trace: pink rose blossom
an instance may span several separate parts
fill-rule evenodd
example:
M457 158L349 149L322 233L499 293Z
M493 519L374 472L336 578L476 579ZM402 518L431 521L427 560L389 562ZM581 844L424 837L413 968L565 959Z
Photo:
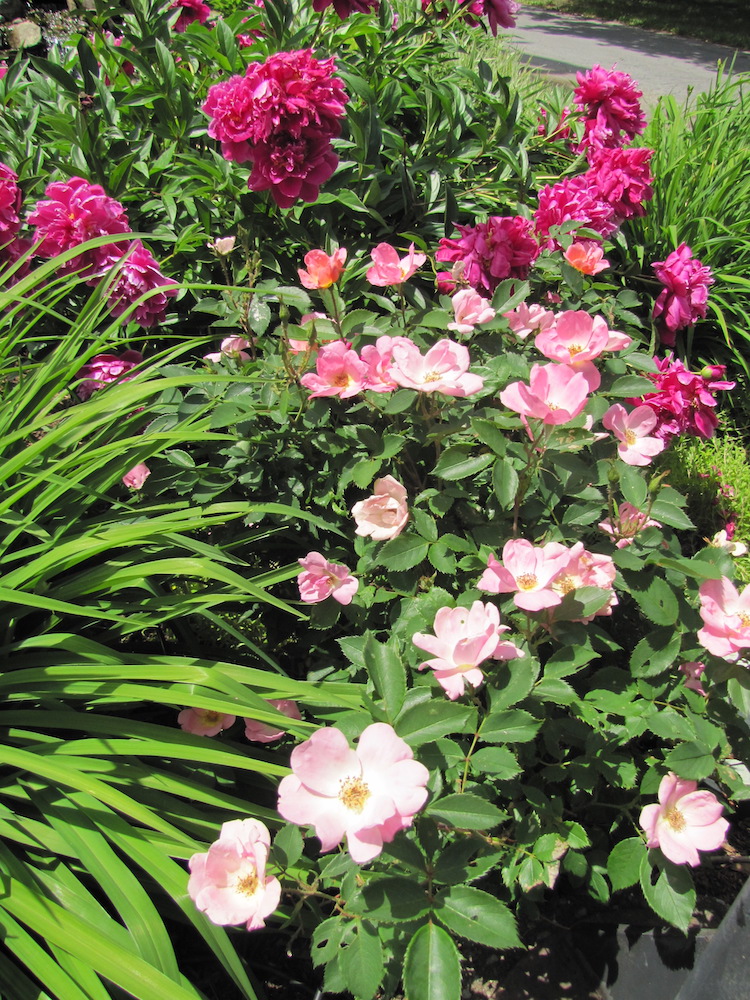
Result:
M248 931L265 926L265 918L272 914L280 902L281 886L277 878L265 875L270 846L270 834L264 824L253 819L227 821L222 825L219 838L209 848L208 852L194 854L189 861L190 874L187 889L196 906L215 924L230 925L245 923Z
M334 727L317 730L311 738L295 748L291 755L292 774L282 779L279 788L278 811L284 819L297 824L314 826L323 852L333 850L345 837L351 858L358 864L369 862L380 855L384 843L391 842L399 831L412 825L414 816L423 806L429 794L425 786L429 776L428 768L413 759L413 751L387 723L373 723L362 732L356 750L352 750L342 732Z
M700 863L699 851L717 850L724 842L730 824L721 817L723 807L714 794L707 790L697 791L697 782L680 778L671 771L661 779L658 794L659 804L650 804L642 809L639 821L647 836L647 847L652 848L659 847L666 858L676 864L686 863L694 867Z
M456 331L459 335L468 335L472 333L475 326L490 322L496 315L495 311L488 303L486 299L481 296L472 288L458 290L452 297L452 305L454 313L455 321L447 324L447 329Z
M740 594L726 576L720 579L704 581L699 588L700 606L700 614L704 624L697 634L698 641L713 655L734 661L741 650L750 647L750 585L746 586Z
M207 243L207 247L213 251L219 257L224 257L230 255L234 249L236 244L236 236L227 236L218 238L211 242Z
M549 586L563 598L569 593L588 586L611 592L606 603L590 616L574 620L588 623L598 616L607 616L612 614L612 608L619 603L613 588L616 575L616 568L611 557L604 554L594 553L587 551L581 541L574 544L569 551L567 564L554 576Z
M438 262L463 263L461 276L471 287L488 298L502 280L509 278L526 278L532 265L540 253L540 247L534 235L532 222L520 216L491 216L486 223L479 223L475 226L455 225L461 235L459 239L441 238L435 257Z
M127 374L143 361L143 356L139 351L131 350L125 350L120 355L108 354L97 355L90 359L79 371L76 377L84 380L76 388L76 393L81 400L85 401L95 392L116 381L125 381L132 377Z
M203 356L203 360L208 360L215 363L219 363L226 358L230 358L243 363L251 359L251 355L244 349L252 346L250 342L246 338L235 336L222 340L219 352L213 352Z
M598 527L616 540L616 548L620 549L629 546L640 532L649 526L662 527L661 523L648 517L645 513L640 511L628 502L624 502L619 505L616 519L613 524L611 517L599 523Z
M188 25L196 21L203 24L207 21L211 13L211 8L201 0L175 0L170 5L170 9L178 9L180 13L174 26L173 31L180 33L185 31Z
M422 253L416 253L414 243L411 243L406 257L399 258L397 249L387 243L380 243L370 252L374 264L366 271L366 278L371 284L381 287L403 284L426 262L426 255Z
M551 586L551 582L570 560L570 550L558 543L550 542L542 546L535 546L525 539L510 539L503 548L502 564L491 554L489 558L488 566L477 585L480 590L496 594L513 592L515 605L526 611L535 611L559 605L563 598Z
M303 375L300 381L303 386L311 390L310 398L325 396L338 396L343 399L356 395L364 389L368 371L367 367L346 341L335 341L320 348L316 358L316 372Z
M225 714L213 710L197 708L185 708L178 715L178 724L184 731L196 735L211 737L232 726L236 719L235 715Z
M143 486L150 473L149 469L145 463L139 463L126 473L122 478L122 483L129 488L135 490L140 490Z
M454 397L466 397L482 390L484 382L482 377L468 372L470 357L467 348L448 339L441 340L430 348L425 355L421 354L417 346L404 338L399 338L399 342L393 345L392 356L391 377L400 386L423 392L435 392Z
M711 269L692 256L692 249L684 242L662 262L655 262L652 266L664 287L655 301L652 317L658 328L662 345L674 346L676 331L694 324L706 316L709 285L714 283Z
M322 250L312 250L305 254L304 261L307 269L298 269L298 274L301 282L304 287L311 290L327 289L337 282L343 271L348 251L344 248L338 248L330 256Z
M618 440L618 455L626 464L634 466L645 466L650 464L652 458L664 450L665 441L651 434L657 423L657 416L649 406L638 406L629 414L621 404L613 404L602 418L603 426L612 432Z
M646 120L639 103L642 93L628 74L614 69L606 70L601 65L596 65L586 73L578 72L577 77L578 86L575 90L575 103L582 112L585 132L583 146L600 146L617 147L631 141L645 130Z
M535 339L535 345L540 352L550 359L567 365L575 371L580 371L586 378L590 392L597 391L601 382L599 372L591 362L607 350L610 338L610 332L604 319L600 316L593 316L583 310L568 310L558 315L553 325L538 334Z
M391 374L394 346L400 343L409 345L413 343L407 338L384 335L376 340L375 344L365 345L360 352L361 360L367 367L367 372L365 386L367 390L377 392L391 392L399 386Z
M703 687L701 681L701 677L705 670L705 666L699 662L685 662L679 666L679 670L685 676L684 687L695 691L706 698L707 692Z
M584 410L589 396L589 387L586 376L565 364L549 364L544 366L534 365L531 370L529 384L518 382L511 383L501 392L499 397L504 406L521 414L524 419L539 419L546 425L560 425L570 422Z
M331 596L342 605L350 604L359 586L359 582L346 566L328 561L318 552L312 551L305 557L298 560L303 569L297 579L301 600L306 603L319 603Z
M265 743L274 742L285 735L285 730L279 729L273 725L260 722L254 719L245 717L243 720L245 724L244 736L252 742ZM269 699L267 704L289 718L297 720L301 719L301 714L297 702L287 699Z
M574 268L584 274L592 276L597 274L606 269L610 266L610 262L604 258L602 247L590 240L583 240L571 244L563 253L565 260Z
M560 244L556 236L551 233L552 227L561 226L565 223L574 222L606 237L616 230L617 224L612 206L607 203L597 188L593 187L585 174L565 178L554 185L546 185L539 193L538 207L534 214L537 232L542 246L548 249L560 249Z
M374 481L374 495L354 504L352 514L357 525L355 533L361 536L370 536L375 541L389 540L398 536L403 530L409 518L406 488L393 477L389 475Z
M149 251L138 241L134 241L123 256L114 281L108 292L108 305L113 316L120 316L143 296L148 295L128 316L128 320L144 327L150 327L164 322L169 298L177 295L178 285L162 275L157 262Z
M434 658L420 664L417 669L433 668L438 683L442 686L451 701L464 694L466 684L477 689L485 679L479 665L489 658L506 660L522 656L522 651L512 643L501 638L502 633L509 631L509 626L500 626L500 613L494 605L475 601L470 608L442 608L437 612L433 626L434 635L415 633L412 640L417 647L433 654Z
M516 309L502 314L508 321L512 332L520 339L524 339L533 333L548 330L555 322L555 313L537 304L528 305L522 302Z

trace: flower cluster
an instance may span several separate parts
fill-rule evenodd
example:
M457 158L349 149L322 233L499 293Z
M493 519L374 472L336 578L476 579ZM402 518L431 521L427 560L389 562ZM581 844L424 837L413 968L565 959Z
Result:
M493 36L497 35L498 28L510 29L515 26L515 15L518 11L520 5L514 0L462 0L463 20L472 26L479 25L481 17L486 17ZM449 10L434 0L421 0L421 5L423 12L443 20L449 16Z
M641 94L629 74L612 69L608 70L597 64L590 71L577 73L577 86L574 91L575 103L582 113L584 129L583 145L617 147L631 141L645 130L646 120L640 105Z
M540 247L534 236L532 222L520 216L491 216L486 223L479 223L474 226L459 225L455 227L461 235L458 239L441 238L439 248L435 256L437 261L463 264L462 278L473 288L488 298L500 282L508 278L526 278L530 268L540 253Z
M561 245L552 229L574 221L597 233L603 238L614 232L618 225L613 207L605 198L588 173L565 178L553 185L547 185L539 192L537 209L534 213L537 232L542 245L548 249L559 249Z
M652 266L663 286L654 306L652 317L657 326L662 344L669 347L674 345L676 331L693 324L706 315L709 286L714 282L711 269L692 256L692 249L684 242L662 262L655 262Z
M207 737L213 737L234 725L237 716L230 714L225 714L215 710L198 708L185 708L178 715L178 724L182 730L191 734ZM252 718L244 717L245 727L244 735L250 741L264 743L276 741L284 735L284 730L272 725L260 722ZM289 718L297 720L301 719L300 709L294 701L287 699L272 699L267 701L268 705Z
M626 501L619 505L615 518L611 516L598 524L599 528L613 538L616 543L616 548L624 548L632 544L636 536L647 527L662 527L661 523L648 517L649 516Z
M331 146L331 140L339 135L347 98L341 80L333 76L334 62L332 58L317 60L308 49L273 54L261 63L250 63L244 76L235 76L210 88L202 109L211 120L208 134L221 143L222 154L230 161L253 163L248 185L252 191L268 190L281 208L289 208L299 199L310 202L317 199L320 186L333 175L338 159Z

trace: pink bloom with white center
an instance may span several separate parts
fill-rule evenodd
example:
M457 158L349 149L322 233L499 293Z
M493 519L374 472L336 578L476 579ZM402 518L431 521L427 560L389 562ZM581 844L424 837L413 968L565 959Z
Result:
M599 372L590 362L606 351L610 337L610 332L602 316L592 316L587 312L579 310L568 310L558 315L553 325L536 336L535 345L540 352L550 359L567 365L585 375L590 392L597 391L601 382Z
M470 357L467 347L445 338L434 345L423 356L415 344L405 338L399 338L399 342L393 346L392 356L391 377L400 386L423 392L436 392L453 397L466 397L482 390L484 383L483 377L468 372Z
M328 561L321 553L313 551L297 561L303 568L297 579L301 600L306 603L319 603L331 596L342 605L349 605L359 586L359 582L346 566Z
M500 613L494 605L475 600L470 609L459 607L455 608L443 607L437 612L433 625L434 635L415 633L412 640L417 647L433 654L434 658L421 663L417 669L433 668L437 680L451 701L464 694L466 684L477 689L485 679L479 665L489 658L506 660L522 656L522 651L512 643L501 638L501 634L509 630L508 626L500 626Z
M618 455L627 464L634 466L647 466L655 456L664 450L665 442L659 438L651 435L657 423L657 416L649 406L638 406L629 414L621 404L613 404L602 418L603 426L612 432L618 440Z
M542 546L535 546L525 539L510 539L503 547L502 564L491 554L487 568L477 584L479 589L494 594L514 592L514 603L524 611L535 611L559 605L563 598L551 586L552 581L567 565L570 559L570 550L558 543L550 542Z
M362 362L368 366L365 388L375 392L391 392L398 387L391 374L391 368L393 357L393 348L398 343L413 345L408 338L383 335L373 344L365 345L361 350L360 354Z
M678 669L685 675L684 687L695 691L705 697L707 693L703 687L701 681L701 676L705 670L705 666L701 662L686 662L680 665Z
M298 274L301 282L304 287L311 290L317 290L329 288L337 282L343 271L348 251L342 247L336 249L332 255L326 254L323 250L315 249L305 254L304 261L307 269L298 269Z
M148 467L145 463L139 463L127 472L122 478L122 483L129 488L135 490L140 490L151 473Z
M236 719L236 715L226 714L213 710L198 708L186 708L179 713L177 721L182 730L192 734L212 737L233 725Z
M319 730L292 751L290 763L293 771L279 785L278 811L285 820L301 825L312 825L321 842L322 852L333 850L345 837L351 858L360 865L381 855L383 844L392 841L397 833L411 825L415 814L422 808L429 794L425 786L429 776L427 768L413 758L413 751L388 723L373 723L362 732L356 750L351 749L343 733L334 727Z
M375 541L389 540L398 536L403 530L409 518L406 488L393 477L389 475L375 481L373 495L355 504L351 511L357 525L355 533L361 536L370 536Z
M528 305L522 302L516 309L502 314L508 321L512 332L520 339L524 339L533 333L547 331L555 322L555 313L537 304Z
M666 858L676 864L686 863L694 867L700 863L699 851L717 850L724 842L730 824L721 815L723 807L714 794L707 790L697 791L697 782L680 778L671 771L661 779L658 794L659 802L646 806L641 812L639 821L647 836L647 847L652 848L659 847Z
M224 358L231 358L237 361L244 362L250 360L251 356L244 350L252 345L246 338L235 336L222 340L219 352L213 352L203 356L204 360L208 360L219 364Z
M196 853L189 859L190 876L187 889L196 906L215 924L230 925L245 923L248 931L265 926L265 918L271 915L280 903L281 885L275 877L265 875L270 846L270 834L264 824L253 819L227 821L222 825L219 838L209 848L208 853Z
M426 255L422 253L416 253L414 243L410 244L407 256L400 259L396 248L386 243L380 243L370 252L374 264L366 271L366 278L371 284L381 287L401 284L408 280L426 261Z
M629 546L640 531L650 526L661 527L661 523L649 518L646 514L627 502L623 502L619 506L616 519L613 524L611 517L599 523L598 527L616 540L616 548L620 549Z
M276 728L276 726L245 717L243 720L245 724L244 734L247 739L254 742L265 743L273 742L279 739L285 734L285 730ZM302 718L297 702L289 699L271 699L267 701L268 705L276 709L288 718L298 720Z
M741 650L750 647L750 585L746 586L740 594L727 576L720 579L706 581L699 587L700 613L704 625L697 633L698 640L711 654L734 661Z
M128 376L129 372L143 361L143 356L139 351L127 350L118 355L108 354L95 355L77 372L77 379L85 379L75 390L80 399L85 401L95 392L114 382L127 380L133 376Z
M547 425L560 425L570 422L582 412L588 400L589 386L585 375L565 364L549 364L544 366L534 365L531 370L529 384L520 382L511 383L500 394L500 400L506 407L519 413L526 419L532 418L540 420Z
M590 616L574 620L589 623L594 617L611 615L613 607L619 603L613 588L616 575L616 568L611 557L586 550L582 542L577 542L569 551L568 562L551 581L550 587L563 598L568 593L587 586L609 591L610 595L606 603Z
M360 359L356 351L352 350L347 342L338 341L321 346L316 359L316 373L304 374L300 380L302 385L311 390L310 397L337 396L344 399L355 395L363 390L367 375L367 367Z
M571 244L568 248L564 250L563 255L568 264L580 272L587 275L596 275L610 266L610 262L603 256L604 252L600 245L592 241L586 241L582 240Z
M447 328L463 335L468 335L472 333L475 326L490 322L496 315L495 311L488 303L486 299L481 296L472 288L458 290L453 296L452 301L455 321L447 324Z

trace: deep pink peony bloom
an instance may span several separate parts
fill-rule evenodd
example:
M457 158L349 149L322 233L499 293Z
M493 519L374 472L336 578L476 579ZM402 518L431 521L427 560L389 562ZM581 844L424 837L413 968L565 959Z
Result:
M570 550L558 543L550 542L542 546L535 546L525 539L511 539L504 545L501 564L494 555L490 555L487 568L477 584L478 589L491 593L513 593L516 606L527 611L535 611L556 606L562 602L562 596L551 587L551 582L570 562Z
M213 710L197 708L185 708L178 715L178 724L184 731L196 735L211 737L232 726L236 719L235 715L221 713Z
M564 364L533 365L528 385L519 381L510 384L500 393L499 397L504 406L519 413L525 419L537 419L548 425L560 425L570 422L583 411L588 400L590 389L585 375Z
M555 313L537 304L528 305L523 303L514 310L504 313L503 316L508 320L511 331L520 339L524 339L532 333L545 331L555 323Z
M616 548L623 548L629 546L640 531L650 526L661 527L661 522L648 518L647 514L639 510L626 501L619 505L616 520L612 521L611 517L599 523L598 527L613 538L616 542Z
M416 253L414 243L410 244L406 258L399 258L396 248L387 243L380 243L370 252L374 264L366 271L366 278L371 284L381 287L403 284L426 262L426 255L422 253Z
M512 643L502 638L502 633L507 632L509 627L500 625L500 613L494 605L476 601L470 607L442 608L437 612L433 626L434 635L419 633L414 634L412 640L417 647L433 654L434 658L421 663L417 669L421 670L429 668L435 671L435 677L451 701L464 694L466 684L477 689L485 679L479 665L489 658L507 660L522 656L522 651Z
M590 71L577 73L577 87L575 91L575 103L582 112L585 133L583 145L616 147L630 142L645 130L646 120L640 105L642 94L629 74L614 69L608 70L596 64Z
M638 406L629 414L621 404L613 404L602 417L603 426L612 432L618 440L618 455L626 464L634 466L645 466L650 464L652 458L664 450L665 441L651 434L655 428L658 418L652 409L646 405Z
M355 533L361 536L370 536L375 541L389 540L398 536L403 530L409 518L406 488L393 477L389 475L375 480L373 495L355 504L351 511L357 525Z
M593 185L587 174L580 174L573 177L565 178L554 185L547 185L540 191L538 207L534 214L537 229L542 245L548 249L561 249L560 242L549 232L553 226L560 226L567 222L576 222L606 237L616 230L617 224L612 206L606 202L597 188Z
M699 662L692 661L683 663L678 668L685 678L684 683L684 687L695 691L706 698L707 693L702 684L701 677L705 670L705 666Z
M717 656L735 661L740 650L750 647L750 585L746 586L740 594L727 577L723 577L719 580L707 580L699 586L700 614L705 626L697 632L698 641L710 652Z
M447 328L463 335L468 335L472 333L475 326L490 322L496 315L495 311L482 296L472 288L458 290L452 297L452 304L455 320L447 324Z
M596 275L610 266L610 262L604 258L601 246L590 240L582 240L572 243L563 253L565 260L575 269L586 275Z
M474 289L489 297L501 281L510 278L526 279L532 265L540 253L540 247L534 236L532 222L520 216L491 216L486 223L478 223L475 227L460 225L455 226L461 235L458 239L441 238L439 248L435 256L437 262L464 263L462 278Z
M253 191L269 190L276 204L282 208L289 208L299 200L311 203L317 200L320 188L333 174L338 163L338 155L333 151L328 137L315 134L296 138L281 133L265 142L259 142L252 148L251 155L253 164L248 186Z
M285 820L301 825L313 825L324 852L332 850L345 838L351 858L358 864L369 862L381 854L384 843L392 841L397 833L411 825L415 814L422 808L429 794L425 786L429 776L428 768L413 759L413 751L387 723L373 723L362 732L356 750L352 750L342 732L334 727L317 730L311 738L293 749L290 761L293 773L282 780L279 786L278 811Z
M663 346L673 346L676 331L693 324L706 315L709 286L714 282L711 269L692 256L692 249L682 242L679 247L662 262L656 262L652 265L659 279L664 286L655 303L652 318L657 325Z
M513 0L482 0L482 14L487 17L488 23L493 36L497 35L498 27L506 29L514 28L515 24L515 15L518 11L520 5Z
M219 351L209 353L203 356L203 359L211 361L215 363L219 363L226 358L230 358L243 363L251 359L251 355L244 349L252 345L246 338L234 336L222 340Z
M181 33L185 31L188 25L196 21L203 24L207 21L211 13L211 8L201 0L175 0L170 5L170 9L179 9L180 13L173 29L176 32Z
M113 382L126 380L133 376L127 376L129 372L143 361L143 356L140 352L133 350L126 350L119 355L107 354L97 355L90 359L77 373L77 379L85 379L75 390L81 400L86 400L96 391Z
M552 122L548 109L542 106L540 106L538 114L537 136L538 135L549 141L568 140L572 137L572 130L570 126L567 122L570 114L570 110L567 106L563 107L556 122Z
M100 185L92 184L80 177L73 177L68 181L50 183L45 190L46 199L39 200L26 221L35 228L34 239L42 242L35 252L42 258L52 258L95 237L131 232L125 210L119 202L107 196ZM122 244L109 244L84 253L63 265L62 274L80 270L86 276L100 275L123 255Z
M643 807L639 821L647 836L647 846L651 848L659 847L666 858L676 864L686 863L696 867L700 862L699 851L715 850L723 844L730 824L721 817L723 807L714 794L707 790L697 791L697 782L680 778L671 771L661 779L658 794L659 802Z
M310 399L322 396L338 396L342 398L348 398L355 395L364 389L368 373L367 365L362 362L356 351L352 350L346 341L336 341L320 347L316 360L316 373L307 373L299 380L303 386L311 390Z
M314 551L298 561L303 568L297 579L301 600L306 603L319 603L331 596L342 605L349 605L359 586L359 582L345 565L330 562L320 553Z
M133 490L140 490L143 486L151 471L145 463L139 463L131 469L121 478L124 485Z
M275 877L265 875L270 846L270 834L264 823L251 819L228 821L222 825L219 838L210 847L207 853L195 853L189 860L190 876L187 889L196 906L215 924L230 925L245 923L248 931L265 926L265 918L271 915L280 903L281 885Z
M177 295L177 285L162 274L153 255L138 240L133 243L124 256L114 282L108 294L108 305L113 316L120 316L143 295L148 294L147 298L138 304L133 312L128 316L128 320L139 324L144 327L156 325L164 321L169 298Z
M0 244L6 244L17 235L21 222L19 214L22 202L22 192L18 185L18 175L8 166L0 161Z
M313 0L313 8L316 12L320 12L333 5L335 12L341 20L346 20L353 12L366 13L372 12L376 13L379 9L379 0Z
M646 210L644 202L651 200L653 196L653 179L649 165L653 151L646 148L617 148L595 147L588 151L590 168L586 175L606 203L611 206L617 219L621 220L644 215Z
M317 290L329 288L337 282L343 271L348 251L344 248L337 248L332 255L327 255L324 250L314 249L305 254L304 259L306 269L298 269L298 274L301 282L304 287L311 290Z
M254 742L265 743L274 742L284 736L286 731L269 724L260 722L254 719L245 717L243 720L245 724L244 734L247 739ZM270 699L267 703L288 718L298 720L302 718L297 702L289 699Z
M468 371L470 360L467 348L448 339L441 340L422 355L417 346L405 338L399 338L392 350L391 378L400 386L423 392L436 392L453 397L465 397L480 391L484 384L483 378Z

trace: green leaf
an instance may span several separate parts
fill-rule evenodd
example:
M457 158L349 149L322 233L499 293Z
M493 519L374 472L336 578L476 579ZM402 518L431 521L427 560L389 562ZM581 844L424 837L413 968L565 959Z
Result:
M519 709L496 712L491 712L485 719L480 730L480 738L483 742L502 743L520 743L527 742L533 739L541 726L541 721L534 718L529 712Z
M551 701L563 705L570 705L576 700L577 696L573 688L565 681L561 679L551 678L543 678L534 686L533 693L533 697L542 701Z
M647 902L660 917L686 934L695 906L696 894L691 874L686 865L676 865L664 858L660 851L653 849L643 855L640 871L640 884ZM660 872L656 883L652 885L652 874L656 870Z
M663 524L671 526L678 529L687 530L695 529L696 527L692 520L688 517L682 509L674 504L662 500L657 498L651 507L650 516Z
M436 918L451 931L462 937L496 949L508 949L522 947L517 931L515 919L509 908L495 897L477 888L465 886L454 886L438 893L436 899Z
M631 592L641 610L655 625L674 625L677 621L679 614L679 605L677 597L673 589L663 578L655 576L650 581L645 590L631 588Z
M378 564L386 566L391 570L398 572L411 569L423 561L427 556L429 545L420 536L407 534L399 536L386 542L381 549L377 558Z
M648 495L647 490L647 484L643 474L638 468L618 462L617 470L619 474L619 485L625 500L639 510L643 510L647 502Z
M387 922L412 921L428 912L430 904L424 887L412 879L402 877L392 876L390 877L374 877L357 893L349 901L346 908L352 913L365 915L369 920Z
M406 692L406 675L404 666L394 643L382 644L371 633L367 633L363 650L364 664L378 694L383 701L388 722L392 723L402 708Z
M341 956L341 968L348 988L357 1000L371 1000L379 986L384 974L384 962L383 951L378 932L368 920L355 922L352 937L348 940Z
M486 452L477 454L474 448L469 445L456 445L446 449L441 455L434 469L433 475L449 481L457 481L477 474L489 466L495 459L494 454Z
M630 668L634 677L649 677L658 675L673 665L680 651L681 643L681 633L667 628L661 628L651 632L638 642L631 655Z
M302 855L304 847L304 840L300 829L296 824L286 823L274 836L272 848L272 856L275 862L284 867L295 865Z
M453 733L463 733L473 730L476 724L476 709L450 702L443 702L430 699L424 702L408 707L394 723L397 734L411 746L415 747Z
M497 455L501 456L505 454L507 443L507 435L493 421L476 417L471 419L471 429L481 443L492 449Z
M493 804L477 795L470 793L455 793L446 796L428 805L426 813L433 817L460 829L483 830L488 830L498 825L504 818L504 814Z
M419 928L412 938L406 952L403 978L406 1000L456 1000L460 996L461 986L460 957L455 944L449 934L436 924L428 923Z
M513 752L508 747L487 747L474 752L470 759L471 770L477 773L488 773L500 780L508 780L518 774L521 769Z
M716 762L713 756L702 744L695 742L680 743L665 756L665 763L669 769L682 778L697 780L707 777L712 774L716 766Z
M508 662L504 671L495 675L491 692L491 709L502 709L510 707L522 700L530 693L539 674L540 668L538 661L527 656ZM506 683L500 688L499 681L507 678Z
M607 863L607 873L612 885L613 892L636 884L639 880L642 861L648 852L642 838L636 837L620 841L610 852Z
M507 459L499 458L494 462L492 477L493 490L504 511L509 510L513 507L519 484L518 472Z
M627 375L616 379L607 392L608 396L625 398L634 397L640 397L646 394L654 391L654 383L649 379L641 376L631 375Z

